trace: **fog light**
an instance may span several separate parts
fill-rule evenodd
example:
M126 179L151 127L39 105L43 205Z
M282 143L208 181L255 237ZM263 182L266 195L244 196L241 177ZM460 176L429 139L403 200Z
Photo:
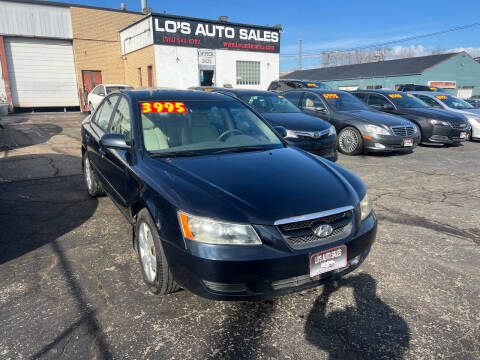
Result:
M237 284L221 283L203 280L203 283L210 289L217 292L236 293L240 292L244 292L247 290L245 284Z
M385 149L385 146L384 145L379 143L375 143L374 146L375 148L380 149Z
M355 266L359 264L361 257L361 255L359 255L357 256L351 260L350 259L350 264L351 266Z

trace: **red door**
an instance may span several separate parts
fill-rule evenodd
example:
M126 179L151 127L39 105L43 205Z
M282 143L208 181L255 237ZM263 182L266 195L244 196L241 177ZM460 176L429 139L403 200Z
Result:
M82 104L83 109L85 109L88 94L92 91L94 87L101 83L102 83L102 78L101 71L82 70L83 86L83 95Z

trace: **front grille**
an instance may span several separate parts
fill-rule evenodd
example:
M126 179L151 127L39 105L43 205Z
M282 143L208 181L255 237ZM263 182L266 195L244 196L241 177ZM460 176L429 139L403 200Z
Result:
M415 130L414 126L396 126L391 128L394 135L402 137L413 137L415 134Z
M282 224L278 226L287 243L294 249L303 249L320 245L336 241L346 237L352 232L353 209L346 210L326 216L295 222ZM317 237L314 233L314 229L323 224L328 224L332 226L333 231L328 237Z
M451 123L452 128L460 130L467 128L467 123Z

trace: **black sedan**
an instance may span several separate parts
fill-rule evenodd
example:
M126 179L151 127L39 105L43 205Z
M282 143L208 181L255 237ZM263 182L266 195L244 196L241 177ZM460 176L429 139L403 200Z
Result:
M171 293L182 287L204 297L221 300L241 300L265 298L313 287L354 270L366 258L375 239L377 221L368 199L365 185L352 173L333 163L290 146L259 116L242 102L224 95L206 92L154 90L150 91L123 91L108 95L94 113L85 119L81 128L83 168L88 191L92 197L106 192L132 225L134 246L137 250L144 279L152 292L159 294Z
M279 79L271 82L267 90L277 92L281 92L292 89L305 88L315 88L320 89L331 90L331 87L325 83L317 81L310 80L290 79Z
M285 92L284 96L295 104L306 113L319 117L333 124L338 134L338 148L340 152L349 155L354 155L366 152L410 152L417 146L419 136L413 123L403 118L391 116L378 112L372 111L355 97L347 92L315 89L308 90L294 90Z
M249 105L273 126L282 126L287 130L285 138L288 143L332 161L337 161L336 131L335 127L324 121L316 117L302 113L296 106L282 96L272 92L256 90L216 89L215 91L235 97Z
M464 116L447 110L433 108L413 95L398 91L386 90L360 90L351 93L367 104L373 109L395 115L401 116L410 120L416 125L418 131L421 135L421 143L457 144L466 140L470 129L470 125Z

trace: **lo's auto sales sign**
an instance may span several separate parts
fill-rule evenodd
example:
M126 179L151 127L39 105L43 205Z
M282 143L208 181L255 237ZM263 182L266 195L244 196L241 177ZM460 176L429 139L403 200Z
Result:
M179 46L198 47L209 49L223 49L249 51L255 51L275 53L280 53L280 31L276 28L245 26L226 22L204 21L157 15L153 15L154 40L155 44Z

